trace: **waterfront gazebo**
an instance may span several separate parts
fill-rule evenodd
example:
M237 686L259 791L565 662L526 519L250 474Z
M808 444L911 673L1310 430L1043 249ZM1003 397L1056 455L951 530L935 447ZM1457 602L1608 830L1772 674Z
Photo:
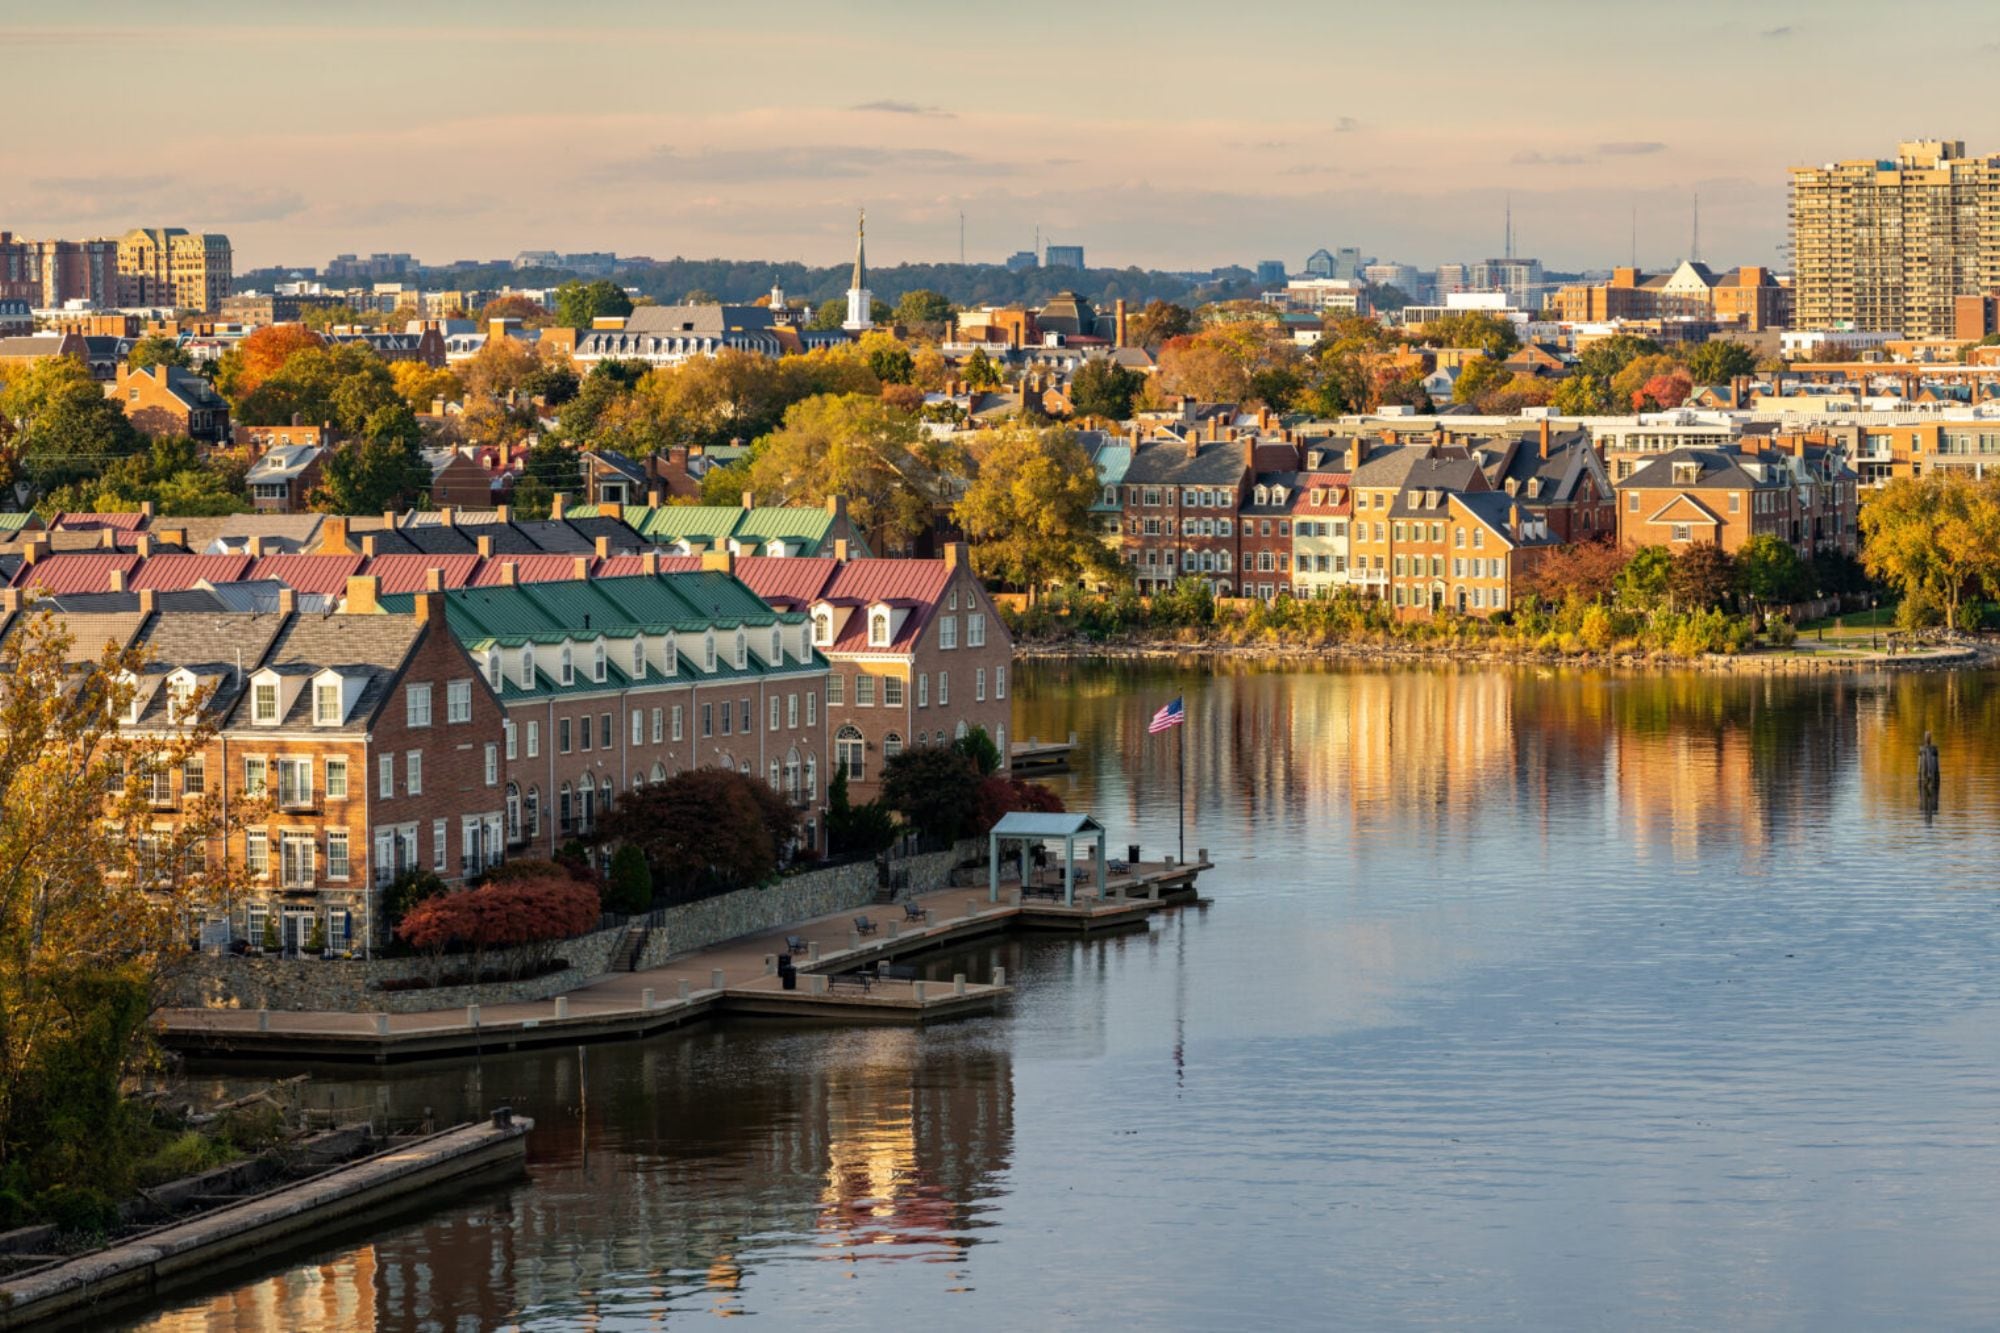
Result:
M1079 838L1094 838L1095 887L1101 898L1106 888L1106 836L1104 827L1090 815L1078 813L1016 812L1005 814L989 833L989 901L998 903L1002 842L1018 844L1023 888L1028 886L1030 849L1032 845L1060 840L1064 847L1064 903L1073 906L1075 883L1075 847Z

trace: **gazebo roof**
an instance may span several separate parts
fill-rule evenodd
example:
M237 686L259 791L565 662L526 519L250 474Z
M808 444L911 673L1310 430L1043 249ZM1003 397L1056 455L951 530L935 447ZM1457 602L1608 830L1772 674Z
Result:
M1038 838L1068 837L1087 832L1103 833L1105 827L1088 814L1080 813L1017 812L1007 813L991 830L992 836Z

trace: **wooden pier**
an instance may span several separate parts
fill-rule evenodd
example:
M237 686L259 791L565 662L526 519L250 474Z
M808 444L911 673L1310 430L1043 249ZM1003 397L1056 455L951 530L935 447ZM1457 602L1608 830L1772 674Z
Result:
M1009 767L1012 775L1021 778L1031 778L1069 772L1070 758L1078 743L1077 735L1073 731L1066 742L1045 742L1035 737L1010 743Z
M648 971L610 974L555 999L404 1014L188 1009L166 1010L156 1019L161 1042L192 1057L385 1062L449 1058L534 1047L639 1038L713 1016L742 1015L844 1023L925 1024L991 1012L1013 993L1003 974L990 981L905 978L859 981L856 972L1012 930L1093 934L1143 928L1149 914L1195 901L1194 878L1211 865L1204 859L1188 863L1142 862L1108 874L1104 895L1078 893L1073 904L1048 895L1046 868L1032 878L1025 896L1018 881L1005 884L1000 900L993 902L982 870L977 885L959 884L916 897L914 915L901 903L842 912L701 949ZM784 988L779 956L796 968L795 988ZM868 917L876 928L864 936L855 918ZM803 947L789 953L790 938Z

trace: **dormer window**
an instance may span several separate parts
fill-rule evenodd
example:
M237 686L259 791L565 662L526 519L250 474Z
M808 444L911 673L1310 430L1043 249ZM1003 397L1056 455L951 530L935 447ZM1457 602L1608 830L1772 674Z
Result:
M597 683L603 683L607 677L607 655L604 643L601 640L594 644L592 666L592 680Z
M713 672L716 668L716 650L714 633L712 629L704 634L703 666L704 672Z
M890 617L886 610L876 610L870 614L869 629L869 646L874 647L887 647L891 641Z
M265 678L252 684L252 722L258 724L271 725L279 721L279 688L276 678Z
M1270 504L1270 494L1267 487L1260 485L1255 489L1255 503L1260 506L1264 506Z
M646 646L644 636L635 636L632 644L631 659L631 673L634 680L644 679L647 673Z
M670 632L664 637L663 656L665 674L670 676L677 674L678 658L675 636Z
M813 641L817 647L830 647L833 641L833 618L830 610L821 609L813 613L812 625Z
M170 723L188 720L194 714L193 701L196 691L196 683L192 676L181 672L169 677L166 688L167 700L167 716Z
M572 647L566 642L561 648L559 664L559 683L564 686L568 686L574 683L574 668Z
M735 634L735 644L734 659L736 668L740 670L746 669L748 665L747 654L747 637L744 631L740 629Z
M341 690L338 682L320 682L315 684L313 695L313 708L314 726L336 726L342 721Z
M518 680L521 687L525 689L533 689L535 682L534 653L532 647L524 647L519 651Z
M769 657L770 663L774 666L782 664L783 654L782 634L780 629L774 626L771 632L770 651Z
M485 661L485 672L489 686L497 692L503 687L503 663L499 649L492 649L487 653Z
M1271 503L1280 507L1287 502L1287 489L1282 486L1273 486L1271 490Z

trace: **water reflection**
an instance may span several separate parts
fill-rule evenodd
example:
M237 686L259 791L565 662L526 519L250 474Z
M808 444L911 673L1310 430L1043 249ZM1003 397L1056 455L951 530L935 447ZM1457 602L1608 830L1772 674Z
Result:
M1992 910L2000 841L2000 678L1986 674L1804 678L1503 668L1194 667L1148 663L1037 665L1017 673L1014 735L1081 735L1077 771L1054 781L1123 843L1169 849L1177 827L1174 745L1145 727L1166 698L1186 696L1188 849L1211 849L1213 908L1156 919L1151 932L1099 941L1008 942L934 964L933 976L1005 965L1022 986L1006 1014L919 1033L741 1026L431 1070L347 1073L312 1085L321 1105L446 1120L508 1102L537 1117L528 1185L486 1192L176 1308L153 1328L627 1328L745 1313L821 1327L1665 1326L1695 1328L1990 1326L2000 1305L1990 1200L2000 1189L2000 914ZM1927 824L1915 768L1925 729L1942 749L1942 798Z

